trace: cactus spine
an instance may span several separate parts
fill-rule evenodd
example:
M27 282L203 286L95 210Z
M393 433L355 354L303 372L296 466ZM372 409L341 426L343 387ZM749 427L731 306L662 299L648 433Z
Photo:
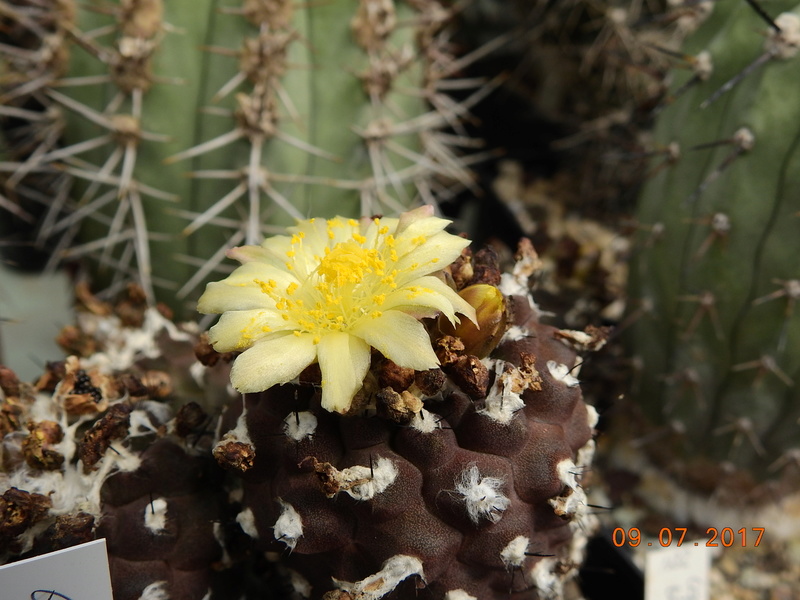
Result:
M302 6L286 1L203 2L140 0L88 4L85 8L65 1L3 3L3 16L12 26L11 43L2 50L6 70L3 115L16 127L30 131L25 149L10 136L3 206L32 221L40 208L27 189L42 186L43 176L59 178L58 192L40 221L39 240L58 239L56 258L91 255L114 274L112 281L139 280L152 301L158 286L181 298L190 295L223 260L225 248L241 243L256 243L271 226L286 224L311 212L323 216L398 212L420 200L430 204L450 183L470 184L464 161L456 156L455 147L466 142L461 135L445 133L488 88L480 87L460 105L442 94L445 88L471 85L453 78L465 62L453 60L444 28L452 12L437 2L377 0Z
M710 69L674 81L677 90L692 76L695 81L659 115L655 135L658 144L674 148L669 160L644 187L638 217L643 228L632 274L632 294L644 312L633 329L633 345L643 367L636 394L654 431L641 438L672 474L695 488L730 500L756 502L797 490L797 451L800 428L800 315L795 309L800 275L796 258L800 252L800 169L800 110L793 100L800 92L800 83L797 79L800 9L795 2L775 2L765 6L775 21L765 25L746 2L718 2L704 24L686 40L684 50L695 65L704 64Z

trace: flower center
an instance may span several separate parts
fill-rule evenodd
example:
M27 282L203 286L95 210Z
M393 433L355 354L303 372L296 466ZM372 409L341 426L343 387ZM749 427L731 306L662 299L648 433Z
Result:
M377 250L373 249L369 250L354 241L347 241L336 244L332 249L328 250L317 268L317 272L324 280L328 287L340 289L347 284L359 284L369 272L382 276L385 263L381 258ZM320 289L320 284L316 287Z
M336 219L327 221L328 237L334 239L334 228L352 227L350 238L324 248L324 256L315 256L318 264L301 285L292 282L285 290L278 289L275 281L259 282L263 292L275 300L275 307L281 314L282 320L296 325L295 335L313 333L315 343L328 331L347 331L359 320L365 317L377 318L382 314L379 309L390 293L398 287L395 280L399 270L392 268L398 260L394 236L388 233L388 227L380 227L372 247L365 247L367 240L359 231L359 223L354 220L345 223ZM292 236L291 248L287 253L287 269L296 272L295 258L305 251L303 244L304 233ZM376 218L375 225L379 227L380 223Z

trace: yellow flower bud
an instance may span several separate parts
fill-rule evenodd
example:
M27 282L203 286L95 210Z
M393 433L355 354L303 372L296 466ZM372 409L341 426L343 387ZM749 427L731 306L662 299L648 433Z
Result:
M503 294L497 287L487 284L476 284L463 289L459 292L459 296L475 309L477 318L477 327L473 322L463 319L454 327L444 319L440 319L440 329L444 334L454 336L460 339L465 347L465 354L472 355L482 358L489 355L498 344L507 328L506 303Z

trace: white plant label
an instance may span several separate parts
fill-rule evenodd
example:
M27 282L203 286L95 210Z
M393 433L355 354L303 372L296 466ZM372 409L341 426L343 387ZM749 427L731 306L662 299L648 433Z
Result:
M680 547L664 548L647 552L645 567L645 600L709 600L709 575L711 560L711 549L706 547L704 539L702 543L684 542Z
M0 567L0 585L2 600L113 600L105 538L32 558L23 560Z

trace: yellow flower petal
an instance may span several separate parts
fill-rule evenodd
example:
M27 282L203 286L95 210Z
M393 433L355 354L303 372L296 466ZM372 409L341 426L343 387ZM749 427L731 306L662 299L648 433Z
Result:
M416 278L428 275L445 267L453 262L460 255L463 248L469 245L470 241L445 232L441 232L429 238L418 247L403 255L401 254L396 266L399 273L397 280L398 285L404 285Z
M362 386L370 363L370 346L359 338L346 333L334 332L326 335L321 338L318 345L318 359L322 377L322 395L321 404L326 410L338 412L347 412L354 396Z
M219 282L208 283L205 291L198 301L198 311L204 314L217 314L232 310L243 310L274 307L275 301L268 294L264 293L261 282L267 284L271 281L275 282L276 289L282 292L292 283L297 283L297 278L291 273L258 261L246 263L237 268L226 278Z
M381 316L374 318L365 318L359 321L353 329L353 333L364 339L371 346L376 348L385 356L400 366L417 370L426 370L437 367L439 362L432 348L429 336L423 325L416 318L396 310L383 312Z
M222 282L209 282L205 291L198 301L197 310L203 314L217 314L232 310L244 310L269 308L270 304L269 300L256 286L240 287L235 288Z
M236 358L231 373L231 382L240 393L251 393L265 390L275 385L287 383L295 378L304 369L316 359L317 349L312 336L307 334L295 335L289 334L256 342L253 346Z
M261 339L282 331L290 330L295 325L282 319L280 314L274 311L262 310L226 311L209 331L209 340L217 352L227 352L241 350L248 348Z
M448 286L435 276L427 276L416 279L411 284L388 295L383 309L387 310L392 308L408 312L407 308L417 307L430 308L442 313L452 324L458 320L455 316L456 312L462 314L472 321L476 322L475 309Z

